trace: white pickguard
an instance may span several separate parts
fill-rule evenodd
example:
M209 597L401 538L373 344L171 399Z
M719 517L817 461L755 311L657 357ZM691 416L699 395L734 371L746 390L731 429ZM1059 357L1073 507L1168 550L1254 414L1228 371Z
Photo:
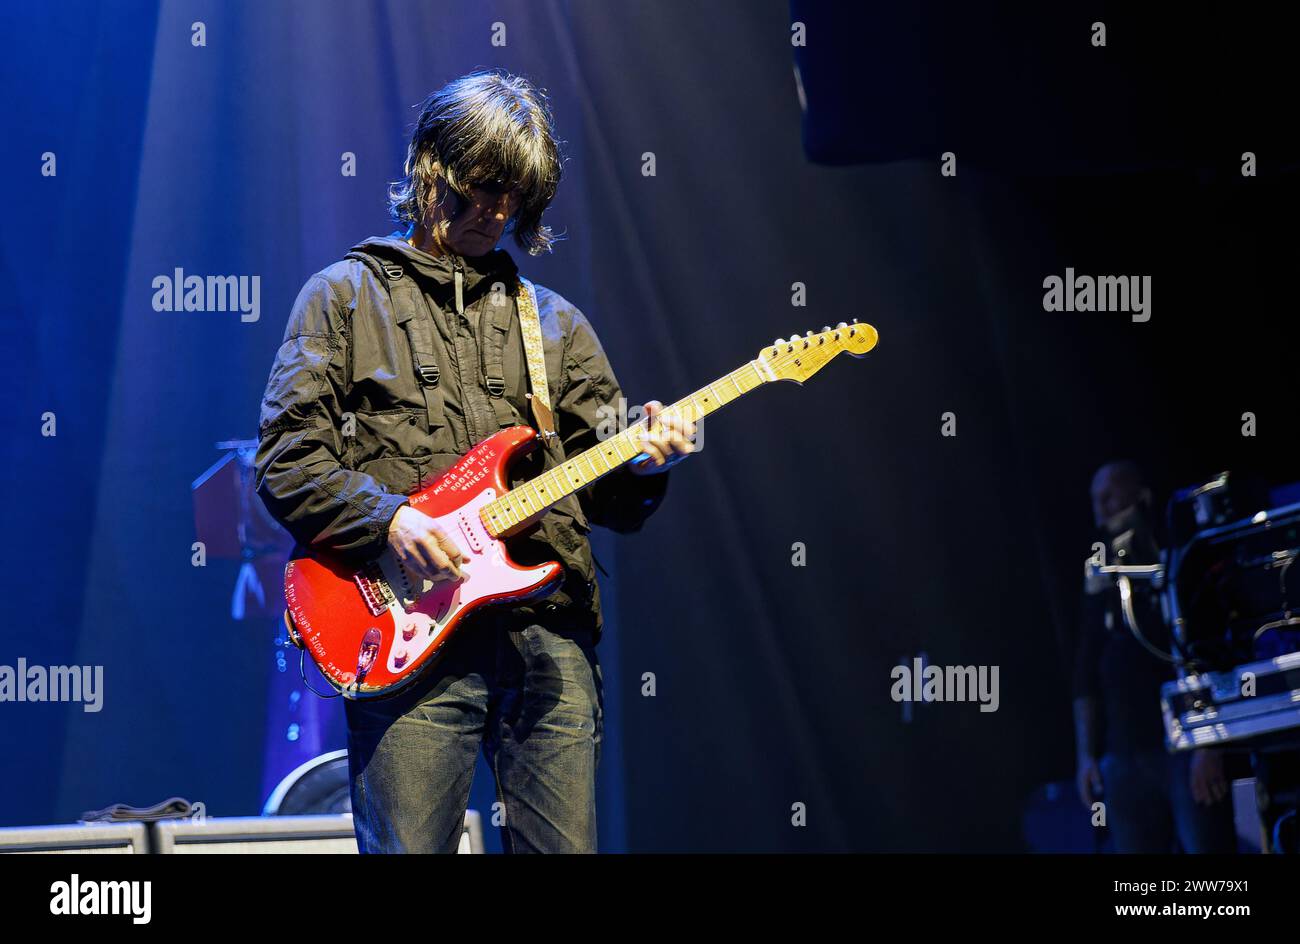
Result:
M453 513L436 518L443 533L455 543L462 553L461 569L465 576L461 581L435 583L423 579L417 588L414 579L387 548L377 561L384 578L396 600L388 607L395 626L394 641L385 657L389 671L398 673L418 660L422 654L440 644L453 618L470 603L488 597L520 591L535 584L545 576L546 566L520 570L507 563L502 543L488 533L479 516L479 508L496 498L495 489L487 488Z

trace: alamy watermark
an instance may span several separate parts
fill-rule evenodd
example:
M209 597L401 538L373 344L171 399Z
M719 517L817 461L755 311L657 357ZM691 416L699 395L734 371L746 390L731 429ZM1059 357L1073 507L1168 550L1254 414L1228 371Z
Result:
M86 713L97 713L102 709L104 692L103 677L103 666L53 666L29 665L26 659L19 657L16 666L0 665L0 702L81 702Z
M979 702L979 712L996 712L1000 704L999 681L999 666L927 665L921 657L911 659L913 663L896 665L891 671L891 698L896 702Z
M158 312L214 312L239 311L241 322L252 323L260 319L260 276L235 275L213 276L186 275L181 267L176 267L171 275L157 275L150 284L155 291L152 301L152 308Z
M1116 312L1131 313L1132 322L1145 322L1151 319L1152 276L1076 275L1073 268L1067 267L1064 276L1050 275L1043 279L1044 290L1043 305L1045 311Z
M57 881L51 884L50 914L58 916L94 916L117 915L130 917L133 924L148 924L151 920L151 901L152 883L148 880L99 881L82 879L78 873L72 873L67 881Z

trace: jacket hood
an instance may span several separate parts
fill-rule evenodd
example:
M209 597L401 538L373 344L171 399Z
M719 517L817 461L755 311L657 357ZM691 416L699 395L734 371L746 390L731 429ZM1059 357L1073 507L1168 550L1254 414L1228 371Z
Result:
M481 280L512 282L518 274L518 268L510 255L504 250L496 249L484 255L475 257L450 254L436 257L407 243L399 231L386 236L371 236L351 248L355 251L361 251L385 258L399 257L420 275L443 285L451 285L453 280L453 263L458 262L464 270L465 290L470 292Z

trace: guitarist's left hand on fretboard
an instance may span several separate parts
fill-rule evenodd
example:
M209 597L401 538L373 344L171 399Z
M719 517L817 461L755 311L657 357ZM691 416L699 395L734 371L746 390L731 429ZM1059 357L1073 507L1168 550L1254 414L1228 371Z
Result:
M680 462L695 451L696 424L678 415L664 412L662 401L653 400L646 403L643 408L647 429L641 434L642 454L631 462L630 467L633 472L639 474L655 474L663 472Z

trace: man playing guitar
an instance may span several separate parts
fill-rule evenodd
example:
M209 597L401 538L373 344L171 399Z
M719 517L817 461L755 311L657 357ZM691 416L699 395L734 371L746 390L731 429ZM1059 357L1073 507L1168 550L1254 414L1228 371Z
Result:
M411 579L439 584L461 580L464 557L449 533L407 500L485 438L505 428L532 425L536 410L518 308L535 306L550 403L540 406L555 432L518 472L528 479L597 444L603 406L617 407L623 395L590 321L557 293L519 281L513 259L496 245L507 232L530 255L550 250L554 236L541 220L560 180L561 161L546 97L527 81L501 72L479 72L454 80L424 101L410 142L404 177L390 190L390 209L402 228L389 237L373 237L307 281L294 306L262 403L257 470L258 494L306 552L359 565L389 551ZM601 629L599 594L587 534L592 524L635 532L663 499L670 467L691 453L695 425L651 400L644 410L656 423L642 435L642 455L552 507L535 526L505 539L513 560L527 564L557 559L564 564L564 583L543 601L497 605L476 613L448 640L428 672L392 697L346 701L352 803L359 848L364 852L456 851L478 751L482 749L496 780L503 845L507 851L596 851L595 779L602 735L602 684L595 648Z

